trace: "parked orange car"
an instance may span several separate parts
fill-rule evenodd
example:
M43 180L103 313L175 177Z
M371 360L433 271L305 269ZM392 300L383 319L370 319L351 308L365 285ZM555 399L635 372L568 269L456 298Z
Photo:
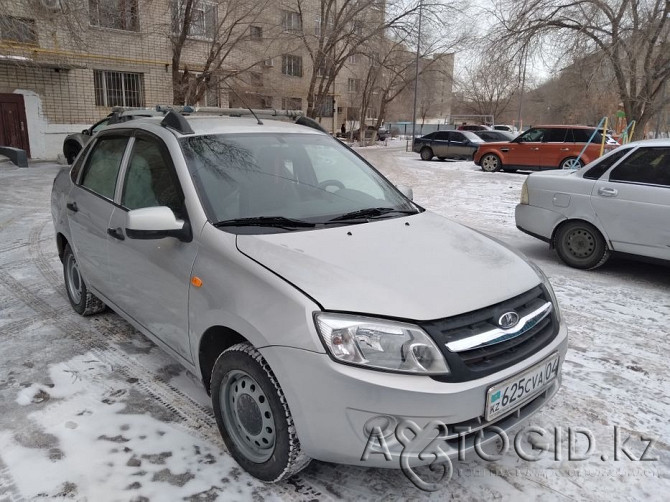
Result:
M592 127L565 125L549 125L533 127L524 132L509 142L494 142L482 144L474 154L474 162L487 172L504 171L556 169L571 169L578 168L597 158L600 154L602 135ZM610 151L620 145L607 143L605 147L605 152ZM577 159L594 132L595 130L595 135L581 157Z

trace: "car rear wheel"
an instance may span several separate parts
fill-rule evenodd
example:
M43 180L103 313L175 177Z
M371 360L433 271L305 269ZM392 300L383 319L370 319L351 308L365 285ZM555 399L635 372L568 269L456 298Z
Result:
M422 160L426 161L430 161L433 157L434 155L432 149L428 147L423 147L425 148L422 148L420 153L421 157Z
M495 172L500 170L502 166L500 159L497 155L493 154L486 154L481 158L480 162L482 170L486 172Z
M571 157L564 159L559 166L560 169L569 169L573 170L581 168L584 164L578 158L574 157Z
M557 230L554 241L554 245L561 260L571 267L582 269L594 269L604 264L610 256L610 252L602 235L594 226L586 222L580 221L571 221L564 224Z
M253 476L267 482L278 482L294 475L308 465L311 459L302 452L287 402L276 378L263 357L253 346L246 342L230 347L219 356L214 366L211 382L211 392L214 411L218 427L229 452L240 465Z
M78 263L69 245L66 245L63 255L63 260L64 280L67 294L72 307L79 315L86 316L95 314L105 310L106 306L100 299L88 290L79 268Z

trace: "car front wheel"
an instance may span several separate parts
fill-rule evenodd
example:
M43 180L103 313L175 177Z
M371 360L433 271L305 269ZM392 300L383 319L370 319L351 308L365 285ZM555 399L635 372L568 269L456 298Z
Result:
M245 470L258 479L268 482L278 482L294 475L308 465L311 459L303 454L293 423L293 419L282 390L276 378L263 357L253 346L246 342L230 347L219 356L214 366L211 382L211 394L216 421L226 446L233 457Z
M610 256L610 252L602 235L594 226L586 222L580 221L572 221L564 224L557 230L554 242L554 245L561 260L570 266L581 269L594 269L604 264Z
M86 316L95 314L105 310L106 306L100 299L88 290L85 282L81 274L78 263L69 245L64 248L63 259L64 280L67 294L72 307L79 315Z
M481 158L480 163L482 170L486 172L495 172L500 170L502 166L500 159L497 155L493 154L486 154Z

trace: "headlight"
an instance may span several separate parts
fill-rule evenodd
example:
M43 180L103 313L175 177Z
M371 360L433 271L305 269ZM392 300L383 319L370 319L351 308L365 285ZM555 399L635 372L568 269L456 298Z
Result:
M527 183L527 180L525 180L522 186L520 202L520 204L524 205L528 205L529 203L529 195Z
M561 316L558 301L556 297L550 282L548 278L541 268L533 262L526 258L528 263L535 271L541 280L544 286L547 290L550 296L553 306L557 321L560 322Z
M403 373L431 375L448 374L449 369L443 356L431 338L417 326L396 322L350 315L317 312L314 316L317 329L329 354L337 361L370 368Z

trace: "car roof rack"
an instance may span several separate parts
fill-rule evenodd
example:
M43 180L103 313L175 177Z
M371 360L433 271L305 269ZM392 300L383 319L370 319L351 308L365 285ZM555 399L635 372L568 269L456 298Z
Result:
M220 116L239 117L252 116L257 119L260 117L278 120L283 120L292 122L296 124L312 128L328 134L328 131L321 126L316 120L304 116L302 110L253 109L247 108L194 107L188 106L177 106L157 105L154 110L165 113L165 117L161 123L162 127L167 127L175 130L183 134L195 134L185 117L192 116Z
M193 130L183 115L173 110L168 110L165 116L161 122L161 126L175 130L182 134L194 134Z

